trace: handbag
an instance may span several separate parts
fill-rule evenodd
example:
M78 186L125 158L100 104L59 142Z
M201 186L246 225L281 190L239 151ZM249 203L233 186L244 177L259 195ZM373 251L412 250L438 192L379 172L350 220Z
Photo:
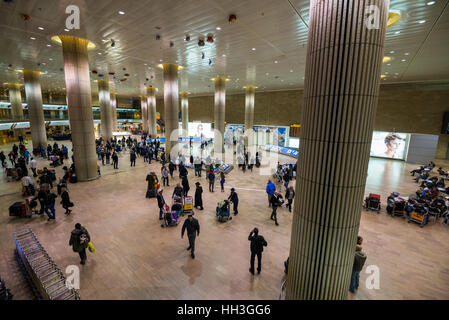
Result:
M91 253L95 253L95 251L96 251L94 246L93 246L92 242L89 242L88 245L88 249Z

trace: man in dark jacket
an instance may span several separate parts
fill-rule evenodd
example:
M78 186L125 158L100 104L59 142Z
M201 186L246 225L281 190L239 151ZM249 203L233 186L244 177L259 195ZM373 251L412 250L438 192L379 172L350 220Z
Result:
M258 235L258 229L254 228L249 235L248 239L251 243L250 244L251 255L250 266L249 272L253 274L254 276L254 264L255 256L257 256L258 260L258 267L257 270L259 275L261 271L261 264L263 248L265 246L267 246L267 242L265 240L263 236Z
M184 233L186 228L189 241L189 246L186 250L191 250L191 256L193 260L195 257L194 253L195 247L195 240L197 235L199 236L200 231L200 227L199 223L197 219L193 218L192 214L189 214L187 219L185 221L182 228L181 238L183 238Z
M37 196L41 207L40 208L39 214L43 214L44 212L45 204L47 200L47 193L46 188L45 190L41 184L41 186Z
M130 154L130 157L131 167L134 166L135 166L136 158L136 154L134 150L132 150Z
M169 166L169 170L171 178L173 178L173 173L176 168L175 164L174 163L170 161L168 168Z
M239 201L237 193L236 193L234 188L231 188L231 193L229 197L228 198L229 201L233 203L234 216L238 214L238 203Z
M55 200L57 196L56 194L52 193L48 190L47 191L47 195L46 199L45 206L44 210L48 217L48 221L53 220L55 220Z
M184 197L188 196L188 192L190 189L189 183L187 177L188 176L183 176L182 180L183 192Z
M73 251L79 253L81 260L80 264L84 265L87 258L86 252L86 248L87 248L89 243L91 240L90 236L87 230L78 223L76 223L75 228L71 233L70 241L69 242L69 246L72 246Z
M114 151L112 155L112 157L113 165L114 169L118 169L118 156L116 152Z
M157 198L158 206L160 210L159 215L159 220L162 220L163 218L163 208L165 204L165 202L164 198L162 194L163 190L161 189L157 194Z
M172 199L175 195L182 198L183 194L183 189L180 185L179 182L174 189L172 197Z
M209 190L210 192L214 192L215 175L213 170L212 168L208 174L209 184Z
M275 225L277 226L279 225L277 221L277 208L282 205L281 197L279 193L275 191L272 197L271 196L272 213L270 217L270 219L275 221Z
M202 195L203 191L202 187L199 182L194 183L196 184L195 199L194 207L197 208L199 207L199 210L203 210L204 209L203 206Z
M352 273L351 277L350 290L353 294L355 291L359 286L359 275L361 271L362 270L367 257L365 253L362 251L362 247L361 245L357 245L355 255Z

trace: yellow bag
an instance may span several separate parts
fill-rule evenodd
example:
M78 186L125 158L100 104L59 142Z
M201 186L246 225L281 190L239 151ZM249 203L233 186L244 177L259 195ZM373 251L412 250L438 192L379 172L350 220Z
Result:
M88 245L88 249L91 253L95 253L95 248L92 243L93 242L89 242Z

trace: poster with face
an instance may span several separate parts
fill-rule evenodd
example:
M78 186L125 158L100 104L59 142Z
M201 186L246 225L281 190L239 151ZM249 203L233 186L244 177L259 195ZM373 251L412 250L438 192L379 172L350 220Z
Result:
M212 138L214 137L214 133L213 133L211 124L209 123L189 122L188 127L189 136L199 138L207 139Z
M374 131L373 134L370 156L386 158L395 159L400 159L404 160L406 156L405 152L407 144L409 139L409 135L405 133L398 133L384 132Z

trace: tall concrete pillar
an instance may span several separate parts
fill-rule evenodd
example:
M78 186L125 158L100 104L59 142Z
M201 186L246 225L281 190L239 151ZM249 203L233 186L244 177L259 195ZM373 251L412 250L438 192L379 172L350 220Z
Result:
M118 127L117 124L117 106L116 95L115 93L111 91L110 94L110 100L112 112L112 129L115 133L116 132Z
M112 117L112 111L111 107L110 98L109 81L102 80L98 80L98 85L99 101L100 107L101 123L101 127L102 137L105 141L113 138L112 131L113 131L112 126L113 126Z
M148 97L146 96L140 96L141 100L141 105L142 123L142 128L144 132L148 133L149 131L148 111L148 101L147 103Z
M213 79L215 86L214 109L214 147L215 157L220 158L222 157L219 155L224 153L224 144L225 122L225 111L226 89L226 82L229 80L225 78L215 78Z
M16 83L8 83L9 99L10 99L11 107L11 111L12 119L15 120L22 120L24 115L23 114L22 100L21 97L20 84Z
M147 103L148 113L149 131L149 135L153 138L157 137L157 129L156 108L156 88L151 87L147 87Z
M26 98L28 106L28 114L30 125L33 149L47 146L47 140L43 108L42 103L42 93L40 83L40 72L28 70L23 70L24 77Z
M179 66L175 64L163 64L164 84L164 109L165 133L166 143L165 141L166 149L166 155L171 155L172 160L178 155L172 155L170 154L172 147L178 143L179 133L178 135L179 123L179 115L178 94L179 96L178 87L178 74Z
M364 194L375 113L378 95L389 0L352 1L330 0L311 0L305 86L301 125L301 156L298 160L298 169L286 297L288 299L346 299L349 287L361 214L361 205ZM364 23L365 5L376 5L380 11L380 29L368 29Z
M244 125L245 135L245 144L248 149L249 144L251 147L254 143L254 133L253 129L254 121L254 114L255 96L255 92L256 86L245 86L245 121Z
M182 136L184 137L188 137L188 129L189 117L189 113L188 98L189 92L182 92L180 93L181 99L181 103L182 131Z
M91 92L89 64L88 59L88 46L89 42L87 40L71 36L58 36L62 43L64 62L64 68L66 87L67 104L72 137L72 142L75 168L78 180L83 181L93 180L98 177L97 168L97 158L96 154Z

